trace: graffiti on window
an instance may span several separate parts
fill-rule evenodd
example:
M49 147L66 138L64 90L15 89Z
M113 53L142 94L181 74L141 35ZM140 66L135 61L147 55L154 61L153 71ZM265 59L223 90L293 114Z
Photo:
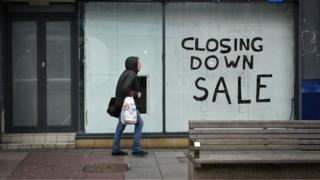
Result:
M210 38L204 41L201 39L194 37L187 37L182 39L181 46L184 50L189 51L194 51L195 53L204 52L208 52L213 53L204 59L202 59L196 55L190 56L190 71L196 71L202 68L209 71L213 71L222 66L225 66L227 69L242 68L243 70L247 69L251 70L254 69L254 65L255 55L257 53L263 52L263 37L245 38L224 38L220 39ZM229 92L228 88L228 84L222 75L218 80L212 94L212 102L216 101L218 95L225 95L228 104L232 104L230 96L234 93ZM263 95L261 89L269 87L262 81L267 78L272 78L272 74L257 74L256 79L256 96L255 101L260 103L264 103L271 102L271 98L265 97ZM203 101L209 98L209 88L201 86L200 82L208 80L204 77L198 77L195 81L195 86L203 95L193 95L194 100L199 101ZM237 104L249 104L254 100L248 99L243 99L242 95L241 76L238 76L237 79L238 86L237 95ZM229 54L232 53L238 53L237 57L230 57ZM255 54L248 54L248 52L254 52ZM241 52L245 52L245 54L241 54ZM202 42L203 44L199 43Z

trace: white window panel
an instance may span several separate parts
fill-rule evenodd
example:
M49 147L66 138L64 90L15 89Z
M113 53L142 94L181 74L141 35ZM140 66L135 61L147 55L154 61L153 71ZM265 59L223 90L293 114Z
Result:
M85 10L85 101L85 129L86 133L114 133L118 121L114 118L110 117L105 111L109 98L115 95L116 84L120 75L125 68L125 59L129 56L139 56L142 63L142 70L138 75L143 75L148 77L147 88L148 95L147 110L148 113L142 115L144 122L143 132L162 132L162 31L162 7L161 3L104 3L92 2L86 3ZM127 126L126 132L132 132L134 126Z
M166 95L166 131L175 132L187 131L188 125L188 120L260 120L267 119L282 120L289 119L293 112L292 105L294 94L294 16L292 3L269 3L265 2L235 3L192 3L169 3L166 7ZM230 105L224 93L217 93L217 100L213 103L213 94L220 77L223 77L230 97ZM260 87L260 99L270 99L270 102L256 102L257 86L257 76L263 74L272 75L272 77L262 77L260 84L267 87ZM205 92L196 87L195 82L198 77L203 77L206 81L200 80L198 85L208 90L208 97L203 101L196 101L192 96L202 96ZM262 38L262 40L256 40L252 48L239 50L239 46L235 49L234 44L239 44L241 38L246 41L252 42L255 38ZM241 77L242 99L251 100L251 104L238 104L238 77ZM192 49L198 44L198 48L205 48L209 39L209 50L187 50L182 47L182 39L192 37L196 39L187 40L185 46ZM191 70L191 56L196 56L202 60L202 65L199 69ZM244 54L250 59L253 55L253 68L242 69L243 58ZM240 56L239 63L236 68L226 68L225 55L230 60L236 60ZM206 69L204 65L206 57L215 55L216 59L211 58L208 64L213 70ZM264 47L262 51L255 51L260 45ZM226 46L230 46L230 52L222 53L228 50ZM219 44L215 50L215 39ZM194 68L199 61L195 61ZM223 89L222 83L219 89ZM214 68L218 61L218 66Z

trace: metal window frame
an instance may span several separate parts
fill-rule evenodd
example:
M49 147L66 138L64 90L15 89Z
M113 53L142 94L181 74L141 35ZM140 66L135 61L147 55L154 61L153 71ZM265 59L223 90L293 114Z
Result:
M164 2L216 2L220 0L77 0L77 2L87 3L88 2L157 2L155 3ZM225 1L240 1L242 0L222 0ZM246 0L244 0L241 1L245 1Z
M7 67L4 72L5 84L5 129L5 133L27 133L50 132L74 132L78 130L79 118L79 108L78 104L79 90L78 83L79 79L78 77L79 73L78 64L78 50L77 46L78 38L77 18L76 13L77 13L76 6L74 12L63 13L55 12L8 12L7 6L13 4L8 2L5 6L5 36L4 41L6 54L4 55L5 59L4 66ZM23 126L17 126L13 127L13 122L12 115L13 111L12 92L13 89L12 84L12 79L11 52L11 22L14 20L31 20L37 22L37 37L38 57L37 61L40 61L41 57L45 57L45 44L43 44L45 37L45 28L44 26L46 21L54 20L61 21L70 21L71 25L71 90L71 126L47 126L46 121L46 112L40 112L41 105L46 105L46 87L43 79L46 79L44 72L39 72L40 68L38 66L38 115L38 125L33 127ZM25 3L13 3L20 5L28 5ZM42 94L39 93L43 90ZM40 80L43 83L39 83ZM41 111L46 111L45 109Z
M1 113L0 122L0 134L4 128L3 129L4 124L2 124L3 120L2 114L4 107L4 90L3 86L4 82L4 74L3 72L5 68L4 69L3 65L5 54L5 49L4 32L5 28L0 28L0 44L1 42L0 49L1 47L0 52L0 115ZM4 4L1 0L0 3L0 27L4 27Z
M85 76L84 78L85 71L84 73L85 57L84 49L85 43L84 39L85 37L85 31L84 33L85 26L84 21L85 23L85 3L81 2L77 3L77 8L78 14L77 12L78 18L77 17L78 24L78 29L77 33L78 39L79 48L78 46L79 52L79 62L78 66L79 72L79 99L79 117L79 121L78 125L77 134L85 134L85 107L85 100L84 96L85 96L84 92L85 86L84 82Z

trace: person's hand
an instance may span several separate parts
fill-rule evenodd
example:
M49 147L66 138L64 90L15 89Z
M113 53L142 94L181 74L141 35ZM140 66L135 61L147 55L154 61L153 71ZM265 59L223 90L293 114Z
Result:
M142 94L141 92L138 92L138 98L141 98Z

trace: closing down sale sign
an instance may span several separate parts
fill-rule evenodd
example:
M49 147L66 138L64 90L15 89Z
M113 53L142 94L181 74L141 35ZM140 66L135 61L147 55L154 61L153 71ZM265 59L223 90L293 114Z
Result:
M278 4L262 3L236 3L202 4L174 4L169 4L166 25L166 120L166 129L173 132L187 129L188 120L240 120L289 119L293 115L294 73L294 25L293 6L289 3ZM181 124L186 125L181 128Z

